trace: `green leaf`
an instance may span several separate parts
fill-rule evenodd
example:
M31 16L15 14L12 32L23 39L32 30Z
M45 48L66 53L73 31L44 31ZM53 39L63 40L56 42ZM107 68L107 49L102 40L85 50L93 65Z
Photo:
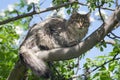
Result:
M110 72L108 71L102 71L100 74L100 80L107 80L105 79L109 80L113 80L110 78Z
M29 5L27 8L28 13L32 8L32 5Z
M98 79L99 77L99 73L95 73L97 74L93 74L95 75L91 78L94 80L94 79Z
M17 4L21 7L19 8L23 8L25 5L25 4L23 0L20 0L20 4Z
M108 68L111 72L112 71L114 70L116 65L117 65L116 61L112 62L108 64Z
M103 47L100 47L100 51L103 51Z
M105 42L103 42L103 45L106 49L107 46Z
M68 8L67 13L70 14L71 12L70 8L69 10Z

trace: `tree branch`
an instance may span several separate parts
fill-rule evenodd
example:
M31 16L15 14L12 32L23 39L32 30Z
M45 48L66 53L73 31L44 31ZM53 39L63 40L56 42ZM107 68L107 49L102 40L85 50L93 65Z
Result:
M115 0L116 8L118 5L118 0Z
M102 67L108 63L109 63L115 60L119 60L120 58L120 57L116 58L118 54L118 53L114 55L113 58L105 62L99 66L98 66L92 70L88 72L87 71L87 75L85 74L77 75L70 78L71 79L77 78L82 76L86 76L90 74L95 71L101 67Z
M113 45L117 43L113 40L105 40L105 43Z
M110 8L104 7L101 6L101 9L110 10L111 11L115 11L115 10ZM79 5L88 6L88 4L86 4L78 2ZM99 8L99 6L96 7Z
M63 7L68 6L66 5L70 5L74 3L79 3L77 2L67 2L69 3L62 4L58 6L50 7L42 10L38 12L37 12L33 10L32 12L24 14L11 18L1 21L0 20L0 25L2 25L10 22L15 21L22 18L29 17L33 15L42 13L53 10Z
M26 80L23 78L26 78L25 74L27 74L27 70L28 70L19 60L15 65L14 69L12 70L7 79L8 80Z
M111 33L115 38L119 38L120 40L120 37L116 35L112 32Z
M89 72L91 73L103 66L106 65L106 64L111 62L115 60L119 60L120 58L120 57L116 58L116 56L119 54L116 54L112 59L107 61L102 64L103 65L98 66Z
M104 7L100 7L105 10L115 11L115 10L110 8Z
M120 39L120 37L116 35L113 32L110 32L110 34L107 35L109 38L111 38L111 39L116 39L117 38ZM110 34L112 34L110 35ZM113 35L111 36L111 35Z
M103 24L105 22L101 12L101 5L98 9L98 11L102 21L103 21Z
M106 64L111 62L115 60L120 60L120 58L114 58L116 59L112 59L108 61L97 67L88 73L87 75L95 71ZM83 76L87 76L84 74L80 75L73 76L72 78L69 79L72 79L77 78Z
M33 11L29 13L24 14L16 16L16 17L11 18L1 21L0 20L0 25L6 24L10 22L11 22L24 18L29 17L33 15L43 13L49 11L58 9L64 7L68 5L71 5L75 3L78 3L80 5L87 6L89 5L78 2L74 1L76 2L70 2L66 3L56 6L47 8L40 11L39 12ZM105 8L101 7L103 9L114 11L114 9Z

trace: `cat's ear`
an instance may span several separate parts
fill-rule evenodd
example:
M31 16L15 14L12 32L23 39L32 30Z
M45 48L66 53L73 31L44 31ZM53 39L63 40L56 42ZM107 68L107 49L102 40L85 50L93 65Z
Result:
M90 10L86 15L88 16L86 17L90 17L90 12L91 14Z

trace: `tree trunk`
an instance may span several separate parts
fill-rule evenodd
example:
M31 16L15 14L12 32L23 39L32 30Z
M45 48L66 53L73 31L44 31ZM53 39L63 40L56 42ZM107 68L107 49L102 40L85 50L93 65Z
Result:
M27 71L28 69L19 61L17 61L13 69L9 75L7 80L25 80L25 78L27 77L26 73L27 75Z

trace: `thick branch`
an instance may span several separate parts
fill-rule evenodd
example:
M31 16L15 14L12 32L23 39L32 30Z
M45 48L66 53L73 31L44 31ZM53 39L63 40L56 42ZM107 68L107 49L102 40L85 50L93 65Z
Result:
M49 61L64 60L75 58L79 56L89 50L99 42L113 29L118 23L120 19L120 8L116 8L115 12L110 16L109 20L106 20L104 25L103 23L100 28L99 28L87 38L82 42L75 46L67 48L59 48L46 51L38 51L40 52L36 53L36 56L45 60ZM23 46L22 50L24 48Z

